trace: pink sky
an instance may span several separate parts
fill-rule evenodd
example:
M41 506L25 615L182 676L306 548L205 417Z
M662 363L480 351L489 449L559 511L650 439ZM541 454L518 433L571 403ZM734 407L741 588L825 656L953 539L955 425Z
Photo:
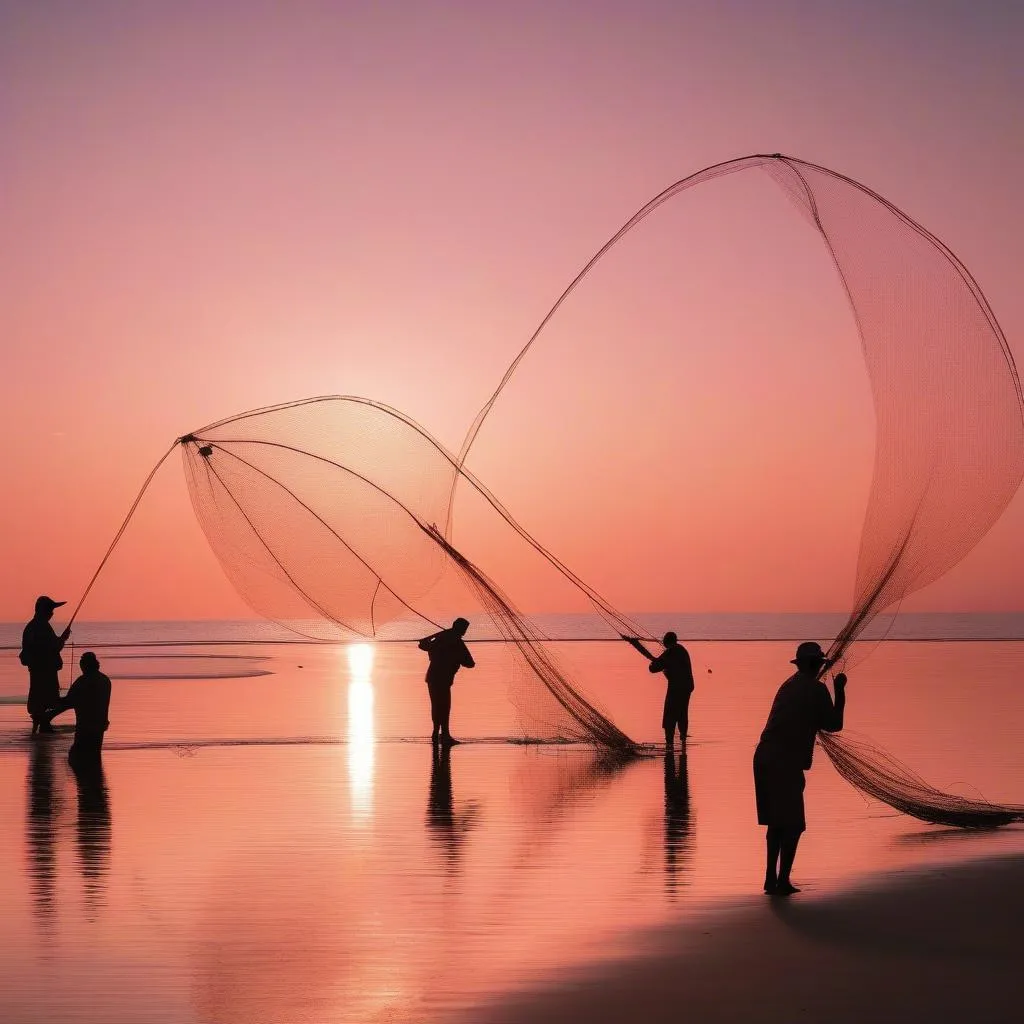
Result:
M0 507L0 619L24 619L37 592L77 600L145 474L177 435L235 411L322 393L362 394L397 406L454 447L509 361L575 271L637 206L670 182L707 164L752 152L784 152L838 169L882 193L950 244L981 283L1019 359L1024 310L1019 284L1024 220L1019 190L1023 14L998 4L773 3L113 4L0 5L0 231L0 335L4 343L3 468L8 490ZM870 404L849 317L812 235L766 183L755 180L693 194L620 256L524 369L482 436L472 464L528 526L618 605L629 610L841 610L848 605L871 443ZM224 616L243 611L197 530L177 459L172 459L83 612L85 618ZM918 608L1024 609L1020 559L1024 504L1020 498L965 562L919 598ZM678 387L692 433L637 419L652 388L664 404ZM606 477L581 464L577 481L564 476L588 436L591 455L608 452L627 434L634 442ZM803 409L789 385L806 373L822 397ZM832 485L808 502L801 480L823 466ZM493 552L494 575L517 570Z

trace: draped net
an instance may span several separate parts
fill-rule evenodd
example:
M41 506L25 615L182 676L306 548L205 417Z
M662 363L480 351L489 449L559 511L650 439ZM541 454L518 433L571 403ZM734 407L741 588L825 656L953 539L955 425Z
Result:
M958 258L941 241L884 198L849 177L804 161L775 154L756 155L709 167L670 186L640 209L599 251L568 286L513 362L470 428L459 455L464 465L488 417L535 345L544 345L569 297L630 234L669 201L699 185L749 169L766 170L817 233L833 263L859 334L875 415L874 461L856 568L853 609L827 655L839 663L873 618L944 575L976 545L1004 511L1024 475L1024 406L1018 374L1004 334L979 285ZM820 735L819 741L840 773L861 790L923 820L962 826L996 825L1024 817L1024 808L1000 807L939 792L885 752L839 734ZM658 538L660 543L683 543L688 524L681 515L677 528ZM819 381L822 394L835 382ZM828 493L823 489L820 502L827 507ZM676 422L680 437L687 426Z
M414 422L380 403L335 395L259 410L218 422L179 440L193 506L202 528L230 580L255 611L301 634L315 639L370 638L415 639L479 608L494 631L511 645L515 656L510 688L524 738L536 741L585 741L630 754L638 747L587 697L547 648L543 631L529 621L484 570L452 545L435 525L444 521L456 468L454 458ZM478 499L506 529L505 541L552 573L586 590L558 560L522 531L484 485L464 473ZM593 603L619 629L638 629L591 591Z
M778 154L759 154L705 168L658 193L617 231L570 283L508 368L454 455L403 414L367 399L328 397L259 410L222 420L179 439L195 511L228 577L256 611L310 637L416 637L476 607L515 651L518 664L511 690L526 737L588 741L626 752L637 747L556 663L530 607L550 577L599 615L607 635L645 633L597 591L614 592L616 605L673 595L688 604L697 586L743 587L731 550L736 538L756 531L762 542L745 553L766 580L841 572L842 514L867 495L855 566L853 607L828 656L839 662L873 619L945 574L970 551L1004 511L1024 473L1024 404L1016 368L1001 328L977 282L945 244L888 201L859 183L824 167ZM820 741L839 771L857 787L917 817L960 825L1001 824L1021 812L941 794L872 746L832 735ZM855 403L858 377L874 416L873 446L848 447L840 397ZM839 522L815 541L807 507L799 530L789 520L797 504L765 513L781 492L801 487L821 520ZM787 202L744 220L734 202L761 202L752 178L777 185ZM760 269L730 291L715 291L707 276L757 258ZM801 453L794 439L814 433L844 447L822 465L820 447ZM707 193L708 203L669 203L694 189L719 190L738 181L747 191ZM702 560L716 569L699 584L690 569ZM788 416L798 424L780 446L777 426ZM657 558L682 552L671 568L659 568ZM634 584L662 575L662 591ZM866 376L853 358L858 338Z

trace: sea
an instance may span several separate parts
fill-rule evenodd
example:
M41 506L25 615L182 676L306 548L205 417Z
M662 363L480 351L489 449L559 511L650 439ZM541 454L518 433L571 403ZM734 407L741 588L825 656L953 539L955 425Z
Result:
M444 756L431 749L423 654L414 643L300 642L279 626L255 622L76 623L61 686L83 650L95 650L114 687L101 776L78 777L66 765L74 714L57 719L57 735L31 737L24 702L28 678L17 657L21 624L0 624L0 929L0 1022L315 1024L471 1020L474 1007L532 986L555 983L577 967L637 953L647 930L761 901L764 839L754 809L750 758L775 690L788 674L796 642L834 637L842 615L657 615L637 617L654 633L674 628L691 653L696 679L686 757L658 751L623 764L586 745L521 742L531 731L529 697L505 647L480 627L468 635L478 667L460 672L453 693L452 731L463 742ZM917 614L882 623L848 655L847 730L878 745L936 788L999 802L1024 804L1024 615ZM968 832L924 824L865 797L842 780L820 751L807 778L808 827L793 875L808 901L913 873L944 871L951 863L1024 850L1024 827ZM659 742L664 682L629 645L600 638L596 623L582 615L545 618L553 652L587 696L636 741Z

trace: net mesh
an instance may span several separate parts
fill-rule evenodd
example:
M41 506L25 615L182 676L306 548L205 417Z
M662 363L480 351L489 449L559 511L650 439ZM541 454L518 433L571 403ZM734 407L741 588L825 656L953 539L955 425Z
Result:
M930 823L962 828L983 829L1024 821L1024 806L993 804L983 799L963 797L936 789L887 752L866 740L839 733L820 733L818 741L841 776L860 791L885 803L899 811Z
M876 414L876 440L874 470L859 554L853 613L829 653L839 657L874 615L941 577L975 546L1004 511L1024 475L1024 424L1020 381L1002 330L976 282L956 257L926 230L877 195L832 172L797 161L781 161L770 166L776 175L792 175L792 187L805 189L805 201L831 251L849 297L861 337Z
M746 338L752 321L775 312L781 332L795 319L773 296L725 296L702 321L696 307L704 280L686 290L714 261L686 229L678 264L635 259L625 274L629 295L605 287L614 256L632 256L636 230L677 197L699 185L718 188L752 170L765 171L825 244L859 336L876 426L852 611L828 653L840 662L871 620L946 573L963 558L1001 515L1024 475L1024 406L1017 371L1002 331L976 280L942 242L879 194L828 168L778 154L758 154L705 168L660 192L623 225L579 272L541 321L473 422L456 457L398 411L365 399L329 397L258 410L221 421L179 439L196 514L229 578L257 612L309 637L414 637L476 606L515 650L519 669L512 693L526 734L636 749L555 662L540 632L494 579L523 578L522 560L570 585L616 633L645 635L588 584L605 588L602 573L618 559L627 570L669 549L714 549L723 588L736 584L731 545L739 531L757 531L762 541L754 554L776 578L793 571L781 545L811 542L780 515L777 536L763 507L787 468L771 453L778 410L762 406L775 356L754 351ZM965 801L930 788L878 750L832 735L821 743L842 774L865 792L923 820L981 826L1015 818L1018 810ZM481 428L500 404L512 427L496 446L486 476L508 459L546 394L559 405L559 421L516 467L538 467L528 486L570 514L527 532L468 468L470 452L479 471ZM730 386L682 394L683 379L638 380L665 356L644 341L652 329L651 304L686 328L672 339L677 351L709 368L717 346L702 343L715 318L729 319L745 346L716 365ZM778 226L749 234L767 256L763 274L778 290L788 272L797 298L811 263L793 269L799 250L773 253ZM467 495L497 523L503 538L473 548L473 562L453 544L457 493L461 549ZM698 501L679 516L666 480L681 465L692 474L686 494L719 494L721 505L702 519ZM815 357L791 367L808 395L837 382L814 377ZM584 528L621 537L620 550L580 547ZM567 302L587 277L595 278L596 307L583 311ZM540 368L540 388L515 405L529 357ZM854 461L842 452L823 494L846 483ZM744 360L753 362L748 392L736 397ZM719 449L727 445L735 469L723 479ZM673 577L669 593L688 595L685 579ZM819 408L804 433L824 428ZM744 324L734 318L745 303L754 310ZM720 425L719 446L707 440L712 423ZM618 500L632 492L642 496L632 507ZM533 537L543 535L565 562ZM789 477L806 488L804 471Z
M670 200L702 184L755 167L767 171L819 233L833 261L853 313L870 384L876 422L874 465L858 560L853 612L829 652L833 659L840 657L875 615L944 575L969 552L1002 514L1024 475L1024 398L1014 361L1002 330L978 283L945 244L883 197L850 178L827 168L775 154L750 156L708 167L672 185L646 204L615 233L570 283L509 367L469 429L458 457L463 467L488 416L529 352L579 285L632 231Z
M578 287L642 222L672 199L700 184L759 167L768 173L818 233L832 259L853 315L870 384L876 427L873 468L857 563L853 610L828 652L831 661L839 663L873 618L944 575L972 549L1002 514L1024 475L1024 403L1017 371L1002 329L975 279L946 245L886 199L852 179L821 166L777 154L751 156L706 168L673 184L645 205L616 232L570 283L514 360L470 427L460 451L460 466L466 461L489 415L539 338L556 332L554 320ZM967 800L935 790L878 748L834 734L819 740L840 773L856 787L904 812L927 821L981 827L1018 819L1021 810Z
M476 609L515 653L509 688L525 739L591 743L628 754L639 747L587 698L546 646L547 637L479 567L445 538L435 523L444 521L455 466L453 457L414 422L382 404L337 395L241 414L185 436L180 444L193 505L206 536L232 582L256 612L316 640L351 637L411 639ZM466 474L474 493L509 532L508 542L538 556L549 571L584 589L602 615L619 630L637 630L524 531L481 483Z

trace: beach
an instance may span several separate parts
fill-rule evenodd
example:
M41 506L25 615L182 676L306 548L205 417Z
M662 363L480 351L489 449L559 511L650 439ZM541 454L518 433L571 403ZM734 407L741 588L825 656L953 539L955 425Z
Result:
M687 1019L716 1024L739 1022L930 1022L950 1020L1009 1022L1020 1018L1019 966L1024 947L1024 858L1015 856L919 873L881 875L848 892L821 897L744 901L691 922L645 934L642 953L559 979L557 986L513 998L483 1010L476 1008L464 1018L484 1024L553 1024L570 1020L598 1024L636 1019L658 1024Z
M1024 3L582 2L546 3L125 3L0 4L0 95L4 393L0 581L0 1024L546 1024L1024 1020L1019 978L1024 926L1024 389L1017 361L1024 324L1020 131Z
M23 671L11 650L0 655L0 812L10 826L0 838L0 894L5 910L0 976L4 1023L192 1024L662 1020L684 1014L700 1020L916 1020L970 1006L970 1019L1015 1020L1014 969L1024 829L971 833L925 825L867 800L841 780L820 751L808 776L808 819L793 878L804 891L786 902L760 893L764 839L754 814L749 757L775 687L788 672L789 641L690 643L697 678L687 756L655 754L621 764L584 745L525 745L500 645L476 645L478 668L459 674L452 725L464 743L442 757L430 750L422 655L411 645L236 644L147 646L96 646L114 686L102 777L96 785L69 770L70 721L54 737L28 737ZM1019 642L881 643L850 671L848 722L943 788L1013 803L1024 791L1019 742L1024 702L1017 686ZM557 647L591 694L627 732L643 742L658 739L663 684L627 645L576 643ZM984 699L962 683L974 671L985 679Z

